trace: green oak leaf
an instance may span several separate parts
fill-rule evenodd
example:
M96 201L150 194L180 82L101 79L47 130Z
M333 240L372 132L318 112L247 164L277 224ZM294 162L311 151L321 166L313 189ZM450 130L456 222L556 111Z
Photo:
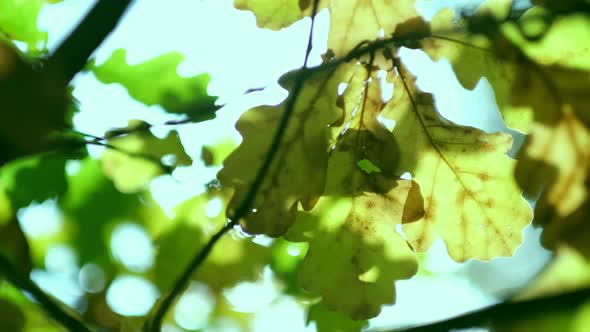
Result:
M152 179L156 176L164 173L163 165L170 171L174 170L176 166L190 166L192 162L191 158L187 155L181 142L177 131L173 130L169 132L167 136L161 139L155 136L148 130L134 131L127 135L110 139L107 142L118 149L108 149L102 154L101 159L104 172L112 180L119 191L127 193L131 193L146 189ZM128 127L133 128L138 124L131 120ZM168 158L170 162L162 162L162 158Z
M176 70L184 58L180 52L170 52L138 64L128 65L126 58L126 50L118 49L101 65L92 62L88 65L98 80L106 84L118 83L124 86L131 97L149 106L160 105L169 113L185 114L196 122L208 120L214 118L218 107L214 105L217 98L207 95L207 87L211 77L207 73L187 78L179 76Z
M37 19L45 1L41 0L30 0L26 1L12 0L4 0L0 2L0 35L4 35L6 38L26 43L30 51L44 51L47 40L47 33L39 30L37 26Z
M287 128L281 145L268 172L263 181L254 200L252 210L242 219L242 225L247 232L257 234L261 233L276 237L285 233L295 219L298 203L305 209L311 209L323 191L326 171L331 130L328 126L342 119L342 110L337 104L339 82L348 81L356 67L347 64L335 70L326 70L315 72L307 79L303 88L294 105L293 114ZM262 106L246 111L237 122L236 127L243 137L242 143L225 159L223 168L217 176L222 185L235 188L235 192L228 206L229 216L241 204L255 177L256 173L263 161L278 124L289 101L289 98L277 107ZM282 79L283 86L289 87L292 83L293 72Z
M371 318L379 314L381 305L394 303L395 299L394 281L411 277L417 272L418 265L414 252L401 235L397 233L396 226L402 223L404 208L409 193L415 186L414 182L406 180L400 181L374 178L378 175L368 175L357 167L350 152L343 150L333 154L331 158L327 187L327 191L334 192L334 196L323 196L311 212L302 212L287 235L287 239L305 241L309 242L309 249L300 269L300 282L305 289L315 292L322 296L326 306L330 309L345 313L355 320ZM384 183L384 187L374 188Z

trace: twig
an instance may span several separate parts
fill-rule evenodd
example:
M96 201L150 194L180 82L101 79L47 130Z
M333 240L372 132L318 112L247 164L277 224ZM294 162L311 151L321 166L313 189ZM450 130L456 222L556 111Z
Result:
M590 299L590 287L578 290L554 295L550 295L528 300L513 302L504 302L482 309L474 311L445 320L425 325L410 328L389 330L389 332L439 332L472 327L488 326L491 324L505 323L519 320L532 315L537 316L547 313L572 308L582 304Z
M92 145L101 146L111 150L119 152L133 158L138 158L152 163L158 166L163 172L167 174L171 174L173 170L173 167L163 164L161 160L154 156L144 153L139 153L130 151L123 149L111 144L98 141L93 140L89 141L83 141L83 144L88 145Z
M80 318L76 317L64 309L62 305L57 302L42 290L31 280L26 276L18 272L11 262L2 255L0 253L0 273L5 279L18 288L28 293L38 302L41 307L48 315L52 319L58 322L72 332L91 332L91 329L84 324Z
M144 329L150 332L159 332L164 316L173 303L176 298L186 287L191 277L198 268L205 260L219 239L232 228L247 214L256 195L264 179L281 144L290 119L295 107L295 104L302 89L305 81L309 76L310 72L307 68L308 61L313 42L313 34L315 18L317 11L319 0L314 0L313 8L311 17L312 19L303 67L301 68L296 77L291 95L285 107L285 111L281 118L270 146L267 151L266 156L257 174L244 199L240 204L233 215L229 216L230 222L213 236L191 261L180 277L175 283L173 288L169 294L167 294L157 308L151 320L146 321Z
M99 142L135 133L139 133L148 131L154 127L161 126L173 126L187 124L196 123L190 118L187 118L179 120L171 120L161 123L155 124L151 124L146 122L142 122L136 125L129 127L125 127L113 128L108 131L104 136L99 136L83 134L85 136L93 138L93 141Z

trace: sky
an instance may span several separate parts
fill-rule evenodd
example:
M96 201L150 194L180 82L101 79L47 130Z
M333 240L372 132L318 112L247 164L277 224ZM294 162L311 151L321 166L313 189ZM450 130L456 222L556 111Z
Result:
M240 137L233 127L240 113L256 104L278 104L288 94L275 83L280 75L302 65L310 20L306 19L278 32L257 29L253 13L235 10L231 0L141 0L134 3L117 28L93 55L99 65L117 48L126 48L128 63L134 64L171 51L181 51L186 58L177 70L180 75L191 76L206 72L212 77L208 93L220 97L219 102L225 104L214 121L176 127L187 152L195 161L194 166L177 169L172 175L160 176L152 182L151 187L154 197L169 214L178 203L203 191L203 184L215 178L216 169L203 169L200 159L201 145L214 143L229 135L239 143ZM397 305L385 308L380 316L371 321L371 327L378 327L422 323L425 318L436 320L494 303L509 284L526 282L543 264L548 254L541 254L536 261L529 258L542 252L538 243L538 232L528 228L527 240L513 258L499 258L488 264L477 262L458 264L450 260L440 240L425 257L424 263L431 269L442 273L444 277L420 277L398 283ZM458 82L447 61L434 62L419 50L404 49L399 53L410 71L418 76L417 84L423 91L434 93L439 112L449 120L462 124L475 126L489 132L506 130L498 111L490 84L484 79L471 91L465 90ZM105 85L97 81L91 72L83 72L74 78L74 95L80 102L80 113L73 118L77 130L101 136L109 128L126 126L129 119L141 119L150 123L162 123L174 117L157 106L148 107L131 99L123 87L115 84ZM293 299L279 296L272 284L272 276L266 272L260 282L241 285L225 295L237 306L260 312L253 325L256 331L275 331L278 325L291 327L291 331L304 331L304 313ZM78 267L68 248L56 248L46 270L34 270L32 277L67 303L74 304L80 297L84 287L100 287L100 278L88 279L87 275L97 275L96 266ZM120 275L108 290L108 302L114 310L125 316L145 313L159 294L157 289L146 280L130 275ZM113 233L110 245L121 253L114 257L133 271L140 271L151 265L153 248L146 231L132 223L120 225ZM39 22L40 29L48 31L50 50L54 50L96 0L76 0L44 5ZM209 308L212 304L203 285L193 284L182 299L174 316L181 326L193 328L203 324L203 319L190 314L193 307ZM326 49L329 13L321 11L316 22L315 42L309 64L319 64ZM448 5L475 7L480 1L422 1L416 5L425 18L430 18L436 10ZM49 201L21 211L23 225L34 218L36 213L53 213L54 227L60 227L54 204ZM162 138L172 127L155 127L153 133ZM265 87L262 92L243 95L247 89ZM102 151L97 147L90 147L92 156L98 157ZM231 330L231 326L222 324L219 330ZM40 231L25 227L27 234ZM70 170L75 173L77 165L71 164ZM262 301L257 304L250 300L254 297Z

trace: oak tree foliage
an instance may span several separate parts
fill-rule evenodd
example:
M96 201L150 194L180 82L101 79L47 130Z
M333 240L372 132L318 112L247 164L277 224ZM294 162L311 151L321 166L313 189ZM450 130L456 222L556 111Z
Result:
M211 77L206 73L184 78L176 72L185 57L177 51L131 65L124 49L115 50L103 63L88 58L105 36L92 45L76 46L101 23L106 37L130 1L102 0L54 55L46 51L47 33L36 28L41 7L55 1L0 0L0 331L62 331L62 325L71 330L158 331L162 324L179 325L172 310L179 310L184 297L175 302L189 284L212 303L203 326L229 321L247 331L254 316L233 306L226 295L240 285L270 274L284 295L300 300L318 331L360 331L385 305L396 304L396 281L412 278L419 272L420 258L439 238L455 262L511 257L523 242L523 231L531 222L542 229L542 245L558 253L556 264L571 258L580 277L572 289L588 286L590 250L590 1L534 1L524 8L512 0L486 0L472 12L455 12L447 8L425 21L413 0L234 0L235 8L253 13L260 28L279 30L326 9L330 15L327 50L322 63L285 73L278 82L290 95L277 106L262 105L244 111L235 125L242 142L223 141L202 148L203 169L219 171L203 192L164 212L149 184L158 177L201 162L187 154L194 142L182 141L178 126L199 122L214 124L216 113L225 111L206 91ZM416 78L399 54L403 47L423 50L431 59L448 61L461 85L471 91L483 78L489 82L507 130L493 133L451 122L437 110L436 97L419 89ZM134 119L97 137L77 131L72 122L80 103L72 97L70 80L80 70L104 84L118 84L147 108L156 105L177 118L160 125ZM77 256L77 266L95 271L88 279L79 278L82 305L69 308L36 286L31 277L37 271L50 269L45 256L58 246L70 248ZM133 274L152 284L161 295L150 311L133 318L116 311L107 299L108 289L120 276ZM580 332L590 316L586 297L571 303L586 305L549 314L541 324L534 310L520 320L506 319L501 308L488 321L497 331L517 331L523 326L558 326ZM111 238L126 224L146 232L150 264L131 262L113 249ZM36 238L24 227L25 212L42 203L54 207L61 229ZM556 270L535 281L531 298L568 279ZM527 136L516 157L509 156L516 130ZM167 135L155 135L155 125L170 126ZM104 148L99 155L87 153L90 145Z

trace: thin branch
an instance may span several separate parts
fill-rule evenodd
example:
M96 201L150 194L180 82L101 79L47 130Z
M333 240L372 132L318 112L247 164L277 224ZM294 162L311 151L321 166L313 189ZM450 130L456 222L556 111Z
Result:
M125 11L131 2L131 0L100 0L92 9L76 29L69 36L49 59L45 70L50 73L59 73L66 82L70 81L76 73L82 69L90 56L116 26Z
M175 283L173 288L170 293L165 296L157 308L152 319L147 321L144 329L150 332L159 332L164 316L175 300L185 289L191 277L198 268L206 259L214 246L223 235L236 225L249 211L253 201L266 176L274 158L279 149L292 114L295 108L295 104L302 89L305 81L309 76L311 72L307 69L307 65L313 44L313 35L315 19L317 12L319 0L314 0L313 8L311 17L312 19L306 51L303 66L296 76L292 92L290 97L286 104L285 109L265 158L257 174L244 199L240 204L233 215L229 216L230 222L213 236L191 261L180 277Z
M504 302L482 309L474 311L445 320L425 325L403 329L399 329L389 330L389 332L439 332L448 331L452 329L457 329L488 326L492 323L496 324L501 323L506 323L520 320L530 316L537 316L561 310L565 310L574 308L590 300L590 287L578 290L554 295L550 295L528 300L513 302Z
M19 272L17 270L10 261L0 254L0 273L5 279L16 287L30 294L35 299L50 318L58 322L72 332L91 332L91 329L84 324L81 319L66 311L61 304L49 296L34 283L31 279Z
M78 135L90 138L89 140L79 139L69 140L64 142L64 145L60 146L56 149L51 151L47 151L48 154L58 153L63 151L76 150L80 149L88 145L92 145L104 147L111 150L119 152L133 158L138 158L156 164L165 174L171 174L174 169L173 167L165 164L160 159L155 156L145 153L130 151L109 143L103 141L113 137L118 137L124 134L108 135L104 137L99 137L94 135L81 132L74 129L68 129L72 132ZM131 131L128 133L135 132L136 131Z
M96 142L104 141L115 138L135 133L147 132L149 130L155 127L162 126L174 126L179 125L196 123L190 118L187 118L179 120L170 120L163 123L153 124L142 122L137 125L129 127L122 127L110 129L103 137L99 136L82 134L85 136L91 137Z
M483 47L469 43L469 42L464 41L450 37L441 35L433 34L428 38L438 39L454 43L459 44L466 47L475 49L484 52L491 53L495 52L492 49Z
M139 153L130 151L123 149L111 144L98 141L93 140L89 141L85 141L81 144L88 145L92 145L101 146L111 150L119 152L133 158L138 158L152 163L158 166L163 172L167 174L171 174L173 170L173 167L166 165L158 158L154 156L144 153Z

